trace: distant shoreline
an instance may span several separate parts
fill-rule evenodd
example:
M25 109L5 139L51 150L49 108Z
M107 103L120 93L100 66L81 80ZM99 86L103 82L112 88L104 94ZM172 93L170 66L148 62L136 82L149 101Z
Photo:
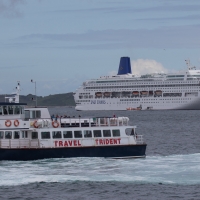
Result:
M58 94L46 96L42 97L43 96L37 96L37 106L56 106L75 106L75 103L72 91L71 93ZM27 103L28 106L35 106L35 95L31 94L27 94L29 95L20 95L19 100L22 103ZM6 94L1 94L0 97L0 102L5 102L5 95ZM8 95L6 95L6 96L10 96Z

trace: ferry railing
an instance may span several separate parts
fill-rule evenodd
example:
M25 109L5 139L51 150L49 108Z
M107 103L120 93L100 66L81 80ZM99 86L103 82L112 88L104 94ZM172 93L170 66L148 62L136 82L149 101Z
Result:
M134 136L135 138L136 144L143 144L144 143L143 136L144 135L136 135Z
M0 141L0 148L38 148L40 147L40 143L38 139L33 140L27 139L4 139Z
M118 118L112 117L114 118L97 118L94 120L94 124L97 126L127 126L128 124L129 119L125 117L116 117Z

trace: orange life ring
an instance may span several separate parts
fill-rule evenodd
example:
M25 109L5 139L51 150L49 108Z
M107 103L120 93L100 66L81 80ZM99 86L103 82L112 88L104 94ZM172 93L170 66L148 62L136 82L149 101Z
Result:
M12 123L11 120L6 120L5 123L6 126L9 127L10 127Z
M19 126L19 121L17 120L14 121L14 125L15 127Z
M55 121L53 121L52 124L53 127L56 128L59 126L59 122Z
M35 120L33 124L34 128L38 128L40 126L37 124L37 120Z

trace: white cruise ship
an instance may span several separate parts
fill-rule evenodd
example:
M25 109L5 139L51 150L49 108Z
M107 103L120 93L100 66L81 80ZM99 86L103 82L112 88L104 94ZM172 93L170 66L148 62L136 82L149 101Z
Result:
M190 66L189 60L186 61L187 65L187 70L180 72L167 74L161 73L148 74L140 76L135 76L131 71L130 57L121 57L118 74L114 76L104 76L99 78L86 81L78 88L74 94L74 97L76 105L75 109L78 110L149 110L147 109L156 110L168 109L195 110L200 110L200 70Z

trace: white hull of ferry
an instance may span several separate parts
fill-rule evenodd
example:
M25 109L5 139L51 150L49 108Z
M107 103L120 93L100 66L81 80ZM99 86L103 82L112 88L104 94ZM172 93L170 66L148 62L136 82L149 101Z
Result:
M98 99L92 100L86 104L82 105L78 105L74 108L79 111L96 110L137 110L137 108L141 106L141 110L192 110L200 110L200 97L184 98L180 98L179 101L176 97L174 98L169 98L172 100L167 100L161 97L157 98L150 98L152 99L147 101L152 101L152 103L147 103L145 102L145 98L139 98L137 103L131 102L131 98L125 99L128 101L123 101L123 103L117 99Z

